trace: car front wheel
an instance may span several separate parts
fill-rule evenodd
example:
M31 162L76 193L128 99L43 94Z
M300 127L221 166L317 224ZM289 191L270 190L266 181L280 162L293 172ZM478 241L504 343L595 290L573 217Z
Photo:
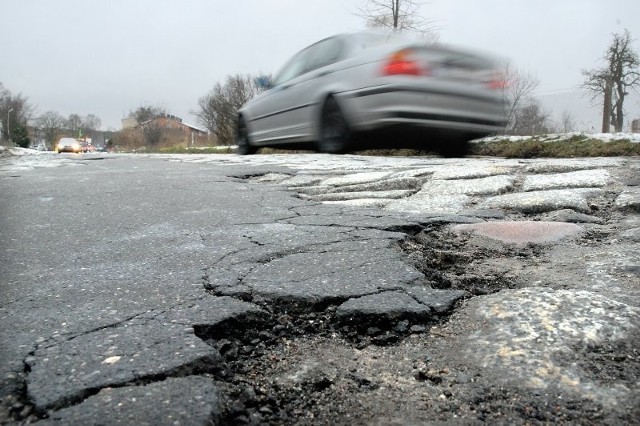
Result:
M317 148L320 152L333 154L342 153L348 149L351 135L348 125L335 99L330 98L326 101L322 111L320 125L320 132L319 139L317 143Z
M237 143L238 147L237 152L241 155L248 155L253 154L257 151L257 147L253 146L250 142L246 125L243 118L239 118L237 126Z
M438 147L438 151L440 155L446 158L460 158L464 157L469 154L470 148L469 137L460 137L458 138L447 138L441 142L440 146Z

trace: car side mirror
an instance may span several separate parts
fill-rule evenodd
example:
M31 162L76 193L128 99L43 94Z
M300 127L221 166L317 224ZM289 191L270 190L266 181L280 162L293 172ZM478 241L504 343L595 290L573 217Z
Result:
M263 75L263 76L256 77L254 80L255 85L261 90L268 90L272 88L273 84L272 80L270 76Z

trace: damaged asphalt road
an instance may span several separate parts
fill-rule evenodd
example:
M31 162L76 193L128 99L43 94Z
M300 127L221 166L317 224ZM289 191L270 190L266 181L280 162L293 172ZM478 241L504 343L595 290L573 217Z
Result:
M444 421L516 423L557 422L632 424L640 417L639 361L640 321L640 162L637 158L542 160L400 158L312 155L238 157L234 155L170 156L39 156L35 158L0 158L1 212L0 423L119 424L412 424Z

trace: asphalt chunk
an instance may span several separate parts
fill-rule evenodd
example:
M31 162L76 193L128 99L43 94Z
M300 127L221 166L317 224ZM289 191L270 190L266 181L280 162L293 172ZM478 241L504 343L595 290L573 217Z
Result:
M128 386L120 388L103 388L99 393L88 398L80 404L51 413L49 418L39 423L46 424L95 424L98 419L101 424L125 424L148 425L175 424L208 424L220 420L222 407L217 386L209 378L196 376L177 378L169 378L164 381L141 386Z

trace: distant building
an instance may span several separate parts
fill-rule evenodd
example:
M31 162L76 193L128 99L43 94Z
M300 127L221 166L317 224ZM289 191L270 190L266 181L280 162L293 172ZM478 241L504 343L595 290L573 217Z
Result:
M193 133L197 136L205 136L209 133L205 130L197 127L183 122L181 118L173 115L167 114L167 115L158 117L139 124L139 126L144 128L145 126L154 125L164 129L176 129L184 131L188 131Z
M123 130L132 129L143 129L150 127L155 127L169 131L166 133L176 136L189 146L198 146L202 143L206 142L209 136L208 131L186 123L179 117L169 114L157 117L139 124L135 118L128 118L122 119Z
M205 130L183 122L182 118L167 113L166 115L157 117L139 124L136 119L132 117L124 118L121 120L123 129L134 128L139 126L143 128L150 125L155 125L162 128L170 128L194 131L198 135L204 134L205 135L209 133Z

